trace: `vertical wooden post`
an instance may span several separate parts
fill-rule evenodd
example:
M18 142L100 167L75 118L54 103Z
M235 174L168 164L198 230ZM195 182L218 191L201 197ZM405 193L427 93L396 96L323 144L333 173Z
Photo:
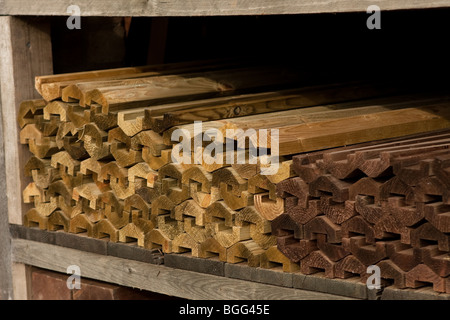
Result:
M48 19L38 18L23 18L4 16L0 18L0 77L1 99L1 114L2 122L0 126L3 132L3 147L0 152L3 151L6 189L6 203L2 201L0 215L8 214L8 221L12 224L22 224L23 216L25 209L22 203L21 193L27 183L22 174L22 169L29 156L25 147L19 144L19 128L17 122L17 114L20 104L23 100L40 98L34 88L34 78L38 75L52 74L53 70L50 25ZM28 294L26 266L19 264L12 264L8 246L11 241L2 241L3 248L0 259L11 265L10 269L6 270L5 277L12 277L13 299L26 299ZM9 235L9 226L3 215L0 233ZM0 284L8 286L9 280L2 280ZM10 293L11 289L6 287L5 291Z
M6 205L7 201L6 193L0 191L0 300L7 300L12 299L13 295L11 264L11 255L8 213L8 209ZM2 116L0 112L0 190L6 190L6 182L5 157L4 153ZM1 96L0 98L0 109L1 107ZM1 86L0 88L0 94L1 92Z

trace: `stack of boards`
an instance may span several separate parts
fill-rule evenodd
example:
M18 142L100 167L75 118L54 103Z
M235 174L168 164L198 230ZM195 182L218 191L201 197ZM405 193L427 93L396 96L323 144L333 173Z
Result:
M23 191L24 202L34 204L24 218L25 226L76 233L117 242L136 242L138 246L150 249L159 248L164 253L189 253L198 258L215 257L229 263L246 262L249 266L267 268L282 265L284 271L308 274L319 272L330 278L347 278L357 276L366 282L368 265L379 265L382 278L399 288L415 288L431 282L435 291L450 293L450 149L450 102L445 95L412 93L396 90L392 84L361 82L311 84L307 74L287 67L254 65L245 67L233 61L197 61L191 62L75 73L36 77L36 88L43 99L22 102L19 113L20 142L27 145L32 154L23 171L33 179ZM173 163L171 154L178 142L171 139L176 128L197 136L194 121L202 121L202 131L212 128L222 131L228 129L279 129L279 169L271 175L262 174L265 163L213 163L209 162ZM236 152L249 153L249 142ZM215 154L225 160L227 155Z

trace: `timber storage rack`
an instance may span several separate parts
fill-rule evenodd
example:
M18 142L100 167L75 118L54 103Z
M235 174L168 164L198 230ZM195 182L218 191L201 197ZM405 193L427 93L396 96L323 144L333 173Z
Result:
M137 1L0 0L0 186L5 192L0 193L0 299L31 299L33 267L67 274L68 266L78 266L86 278L183 299L254 300L276 299L303 300L450 299L450 137L449 34L450 0L382 1L350 0ZM225 130L258 131L257 141L232 139L225 136ZM272 174L263 152L278 150L278 170ZM184 163L173 162L180 149L173 135L183 136ZM237 163L238 157L252 157L251 143L259 152L254 163ZM214 141L214 159L221 158L223 163L208 160L208 142ZM237 149L231 157L217 148L231 145ZM379 282L372 282L371 267L381 271Z

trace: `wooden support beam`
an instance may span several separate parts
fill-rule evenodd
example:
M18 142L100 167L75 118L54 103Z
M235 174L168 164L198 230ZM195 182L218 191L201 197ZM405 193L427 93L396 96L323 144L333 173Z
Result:
M43 74L49 74L53 73L52 60L52 53L50 35L50 24L46 21L33 21L28 19L5 16L0 18L0 40L2 49L0 56L1 63L0 72L0 85L2 92L1 97L2 101L3 129L8 135L4 142L6 171L10 174L10 179L7 179L7 187L6 191L8 196L9 218L11 223L21 224L23 212L20 196L23 189L27 183L22 177L20 168L24 166L29 154L24 146L17 145L19 135L17 123L10 119L18 119L20 105L22 101L38 98L38 94L34 91L34 77ZM27 64L30 68L22 68Z
M7 192L2 192L0 195L0 203L5 204L0 207L0 241L2 244L0 247L0 299L5 300L10 300L14 298L14 286L13 271L15 267L12 265L11 250L11 237L12 237L9 226L9 214ZM7 174L5 162L3 113L0 113L0 188L7 190ZM31 175L31 171L35 172L39 171L38 169L32 170L33 166L29 166L27 171ZM37 160L37 167L43 168L46 165L43 165ZM24 275L23 271L26 269L22 266L19 270ZM18 289L27 289L22 280L22 288ZM2 101L0 97L0 108L2 105ZM25 298L26 294L21 297ZM16 285L18 282L16 279Z
M249 299L306 299L351 299L346 297L311 291L268 285L250 281L245 281L224 277L171 268L161 265L157 265L109 256L102 256L88 252L20 239L12 239L12 255L15 262L23 263L60 272L66 272L68 265L75 264L81 268L85 277L141 289L189 299L230 299L234 300Z
M83 16L136 16L164 17L171 16L194 16L239 15L284 14L326 13L349 12L365 12L372 2L366 1L359 2L350 0L337 2L331 0L324 2L300 2L292 0L280 2L276 1L261 0L256 3L243 2L236 5L225 2L217 5L213 5L207 2L200 2L188 7L185 2L178 0L168 3L161 1L155 2L151 5L144 4L136 0L129 1L121 0L113 7L108 6L108 2L104 0L92 4L87 0L80 0L79 4ZM71 2L67 1L46 0L39 5L29 0L4 0L0 12L5 15L55 15L68 16L67 9ZM372 3L386 10L394 10L440 8L449 7L448 2L443 0L425 1L420 0L409 3L395 0L389 2L378 0Z

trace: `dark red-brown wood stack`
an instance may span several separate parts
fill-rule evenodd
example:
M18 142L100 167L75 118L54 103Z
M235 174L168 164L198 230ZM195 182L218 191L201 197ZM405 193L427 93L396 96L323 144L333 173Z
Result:
M450 293L450 141L450 133L445 131L383 142L361 144L294 156L293 166L297 176L283 181L277 185L278 196L284 198L285 212L272 221L272 233L277 236L277 247L292 261L300 263L301 272L311 274L321 271L329 278L346 278L357 275L365 282L370 275L367 271L368 266L375 265L380 267L382 279L390 280L397 288L415 288L432 283L434 291Z

